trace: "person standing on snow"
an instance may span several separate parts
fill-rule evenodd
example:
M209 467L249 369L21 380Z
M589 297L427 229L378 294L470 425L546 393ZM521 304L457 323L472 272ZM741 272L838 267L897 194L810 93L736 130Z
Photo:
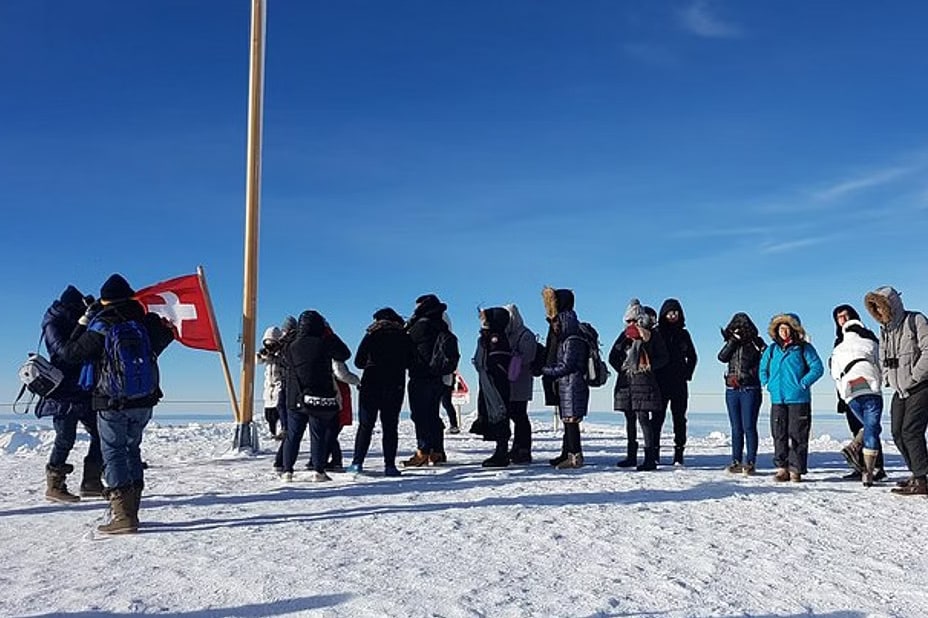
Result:
M673 464L684 465L684 451L687 439L688 384L692 379L697 363L697 353L691 337L685 325L685 316L680 302L674 298L667 298L660 308L657 330L660 334L668 352L668 362L662 368L655 370L662 398L663 405L657 420L657 431L659 436L662 429L668 406L671 412L674 435L674 449Z
M517 375L510 375L509 417L513 424L513 434L512 447L509 453L510 462L514 464L530 464L532 460L531 450L532 444L532 429L528 414L528 402L532 400L533 394L534 378L531 368L538 348L535 334L525 326L518 308L515 304L504 305L510 317L506 332L513 357L518 359L519 365Z
M266 329L262 342L262 347L257 353L257 363L265 365L263 387L264 415L267 422L271 436L276 440L282 440L283 434L276 431L279 419L278 407L281 385L281 375L279 358L281 330L274 326Z

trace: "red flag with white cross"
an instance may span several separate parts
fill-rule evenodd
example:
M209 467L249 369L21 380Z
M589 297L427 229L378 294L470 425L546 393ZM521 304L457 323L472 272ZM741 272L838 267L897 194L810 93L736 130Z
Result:
M213 351L220 351L221 347L213 326L208 300L198 275L193 274L174 278L145 288L136 292L135 298L150 312L160 315L172 323L177 341L191 348Z

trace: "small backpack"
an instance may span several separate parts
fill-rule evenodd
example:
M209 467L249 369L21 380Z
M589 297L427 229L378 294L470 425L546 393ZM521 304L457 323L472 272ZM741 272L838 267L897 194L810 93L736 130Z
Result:
M40 353L41 345L44 338L44 329L35 352L28 353L27 359L21 366L18 373L22 386L12 406L13 412L19 413L16 408L27 389L31 395L22 414L27 413L30 406L34 401L36 397L44 398L53 393L63 380L63 373Z
M159 392L159 374L156 356L153 351L147 330L143 324L133 319L103 327L105 333L104 352L100 366L99 377L95 386L95 394L107 398L110 409L120 409L131 406L131 402L150 398Z
M448 330L440 330L434 343L431 357L429 363L429 367L432 374L438 376L443 376L451 374L457 369L460 357L457 337Z
M581 321L580 326L580 337L586 341L589 349L588 364L585 380L588 386L597 387L605 385L610 375L607 364L603 359L601 353L598 333L590 323Z

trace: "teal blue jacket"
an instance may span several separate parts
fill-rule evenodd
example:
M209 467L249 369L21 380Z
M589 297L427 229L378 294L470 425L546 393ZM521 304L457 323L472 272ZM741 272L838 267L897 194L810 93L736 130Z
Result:
M779 342L775 342L765 350L760 363L760 382L770 392L771 404L811 403L811 387L824 373L823 363L813 346L806 342L790 344L784 349Z

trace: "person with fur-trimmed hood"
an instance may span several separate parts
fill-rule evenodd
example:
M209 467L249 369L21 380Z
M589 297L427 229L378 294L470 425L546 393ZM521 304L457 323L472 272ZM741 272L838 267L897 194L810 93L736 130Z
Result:
M448 372L432 366L436 345L441 333L449 333L443 340L454 345L454 355L459 357L456 341L442 316L448 307L434 294L426 294L416 298L416 307L405 329L413 345L413 358L409 369L408 394L411 417L415 426L417 448L413 456L403 462L404 467L418 467L444 463L447 459L443 446L443 426L440 416L440 402L445 387L443 378Z
M868 311L880 325L880 347L882 355L882 376L885 384L894 390L891 405L891 428L894 441L911 473L911 478L901 482L892 492L902 495L928 495L928 451L925 434L928 427L928 341L928 321L923 313L907 311L902 302L900 293L890 286L883 286L865 295L865 304Z
M356 433L352 463L348 471L356 474L363 471L363 465L369 449L375 424L379 415L382 432L382 444L385 476L392 477L401 476L396 466L396 455L398 447L398 428L400 413L405 393L406 371L412 362L413 352L412 342L405 330L403 318L392 308L386 307L373 312L373 322L368 328L358 347L355 359L355 366L363 371L359 391L358 420L359 425Z
M656 470L659 460L660 438L660 425L659 420L663 402L656 371L667 365L669 355L660 332L656 328L656 313L648 307L642 307L638 298L633 298L625 310L624 317L625 329L619 334L610 351L609 363L617 373L616 384L614 390L614 410L623 412L626 419L627 441L626 457L617 463L618 467L634 467L640 471ZM638 448L636 423L640 424L644 442L644 459L642 464L636 466Z
M564 425L564 431L561 454L549 461L552 466L559 469L579 468L583 466L583 459L580 430L580 424L588 411L590 393L585 377L590 352L588 343L580 334L579 320L574 310L574 293L568 289L556 289L546 286L542 293L549 330L546 346L547 361L541 372L549 381L546 390L546 402L548 398L548 388L555 395L560 417Z
M811 387L824 373L823 363L809 340L797 314L787 313L774 316L769 325L768 331L773 343L765 351L760 363L760 382L769 391L771 402L771 430L774 443L774 464L777 469L773 480L799 482L807 470L809 436L811 428Z
M725 396L732 434L732 462L725 468L728 473L741 473L748 477L755 473L759 438L757 427L762 398L759 376L760 360L767 347L750 316L743 312L736 312L721 333L725 343L718 354L718 361L728 364L725 375Z
M678 299L668 298L662 303L659 313L657 329L665 343L668 353L668 363L661 368L655 370L662 397L663 405L657 420L658 426L657 431L659 436L666 416L669 404L674 432L674 451L673 464L684 465L684 451L687 439L687 430L688 384L692 379L697 363L697 353L690 334L686 328L684 311Z
M865 327L859 319L850 318L846 309L837 312L836 316L841 325L841 340L837 343L829 360L830 372L834 380L839 398L849 406L849 413L854 415L862 425L863 463L862 482L868 487L873 485L880 448L881 419L883 407L878 339L874 333Z
M506 331L512 354L520 360L517 376L510 375L509 416L513 425L513 434L512 447L509 453L511 464L530 464L532 460L531 450L532 444L532 429L528 414L528 403L533 397L534 378L531 368L538 348L535 333L526 327L518 307L514 303L503 306L509 313L510 319Z
M277 431L277 427L279 419L278 406L280 396L281 376L279 356L281 332L278 327L272 326L265 330L262 340L262 346L256 354L257 362L264 365L264 380L263 384L264 416L268 424L270 435L276 440L282 440L284 434Z
M477 372L479 381L477 418L469 432L481 435L484 440L496 442L494 454L482 462L483 467L505 467L509 465L508 443L511 433L509 419L510 384L508 370L512 355L506 331L510 318L508 311L500 306L479 310L480 328L473 362Z

